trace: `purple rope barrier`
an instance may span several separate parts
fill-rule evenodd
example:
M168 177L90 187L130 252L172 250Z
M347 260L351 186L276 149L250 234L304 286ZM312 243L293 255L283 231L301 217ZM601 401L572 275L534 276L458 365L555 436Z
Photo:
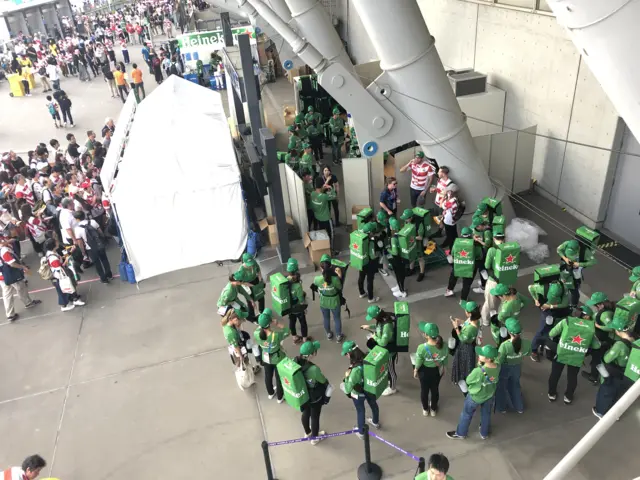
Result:
M369 435L379 440L389 446L397 450L407 456L418 462L420 462L420 458L412 454L392 443L384 439L373 432L369 430Z
M295 439L281 441L268 443L268 447L299 443L316 439L321 439L337 437L352 434L358 432L357 428L352 430L350 430L328 434L317 436L319 437L303 437Z

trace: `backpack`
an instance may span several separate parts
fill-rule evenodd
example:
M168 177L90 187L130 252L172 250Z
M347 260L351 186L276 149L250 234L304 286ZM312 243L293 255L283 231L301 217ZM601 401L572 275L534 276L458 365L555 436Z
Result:
M169 70L170 74L170 75L174 75L179 76L179 73L177 67L175 63L171 63Z
M461 219L465 212L466 208L466 203L463 199L462 201L458 201L458 208L454 216L453 217L454 222L456 222L456 223Z
M52 102L51 101L48 105L48 109L51 115L54 115L56 112L55 104Z
M46 74L46 68L43 66L41 66L38 70L38 74L42 76L45 76Z
M96 229L89 223L81 226L85 229L87 238L87 242L91 250L97 251L105 249L105 239L101 232Z
M40 261L40 266L38 270L38 273L43 280L49 280L53 278L53 274L50 266L47 257L42 257Z

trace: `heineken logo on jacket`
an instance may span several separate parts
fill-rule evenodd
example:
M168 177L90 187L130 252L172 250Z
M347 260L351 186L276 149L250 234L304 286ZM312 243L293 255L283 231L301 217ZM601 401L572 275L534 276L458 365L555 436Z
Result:
M595 334L595 324L593 321L581 319L574 317L567 317L557 324L549 333L550 338L560 336L557 352L557 358L558 362L568 365L580 367L583 364L585 356L589 348L599 349L601 345Z

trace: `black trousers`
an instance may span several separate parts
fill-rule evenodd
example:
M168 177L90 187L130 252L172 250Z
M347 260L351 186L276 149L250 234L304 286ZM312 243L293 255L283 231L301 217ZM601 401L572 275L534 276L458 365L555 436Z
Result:
M316 223L314 214L312 209L307 209L308 225L308 231L316 230Z
M557 395L557 385L566 364L561 363L553 359L552 364L551 373L548 382L548 393L552 395ZM565 391L565 395L569 400L573 400L574 393L577 386L577 378L580 367L567 365L567 386Z
M461 300L467 300L469 295L471 286L473 281L473 277L469 278L462 278L462 285ZM454 274L454 270L452 266L451 271L449 278L447 289L452 291L454 289L458 279ZM474 274L475 277L475 271Z
M331 203L333 207L334 214L335 220L335 225L338 226L340 225L339 218L339 204L338 200L332 200Z
M126 100L126 96L129 94L128 89L126 85L117 85L117 87L122 101L124 104Z
M400 257L392 256L390 262L395 274L398 285L401 292L405 292L405 288L404 284L406 276L406 269L404 260Z
M320 417L323 401L313 403L307 402L304 406L302 412L301 420L305 433L314 437L318 436L320 428Z
M30 93L30 89L28 80L22 80L23 88L24 86L25 95L31 94Z
M268 395L272 395L276 393L277 399L280 400L283 398L283 391L281 382L276 366L276 365L265 363L264 364L265 385L267 390ZM275 392L274 391L273 379L274 375L276 381Z
M318 136L314 137L311 137L310 140L313 152L315 158L318 163L323 159L323 136Z
M452 247L456 238L458 238L457 227L456 225L450 225L444 224L445 235L445 239L441 246L444 249Z
M441 377L438 367L426 367L422 366L418 371L418 376L420 381L421 393L421 401L423 410L432 410L437 411L439 398L439 385ZM431 396L431 401L429 404L429 393Z
M308 328L305 313L300 313L296 314L289 314L289 325L290 331L293 336L297 336L296 321L299 321L300 325L301 332L301 336L305 339L308 335Z
M106 281L107 279L112 277L112 273L109 261L107 257L106 252L103 248L102 250L86 249L87 253L93 264L95 264L97 272L99 276L102 281Z
M364 266L362 271L359 272L358 281L358 286L360 295L365 295L364 286L364 281L366 276L367 284L367 289L368 299L371 300L374 298L374 278L380 267L378 259L370 259L368 263Z
M70 108L65 108L61 106L61 111L64 123L73 124L73 119L72 117Z

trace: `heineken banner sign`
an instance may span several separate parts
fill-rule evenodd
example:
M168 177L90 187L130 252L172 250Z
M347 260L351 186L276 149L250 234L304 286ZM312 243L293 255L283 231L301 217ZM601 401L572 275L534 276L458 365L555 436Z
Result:
M195 32L178 36L177 40L182 54L186 50L204 47L210 47L210 51L221 50L224 46L224 35L222 29L218 30L202 32ZM232 32L235 44L237 41L237 36L243 34L250 34L250 43L256 44L256 35L252 26L232 28Z

